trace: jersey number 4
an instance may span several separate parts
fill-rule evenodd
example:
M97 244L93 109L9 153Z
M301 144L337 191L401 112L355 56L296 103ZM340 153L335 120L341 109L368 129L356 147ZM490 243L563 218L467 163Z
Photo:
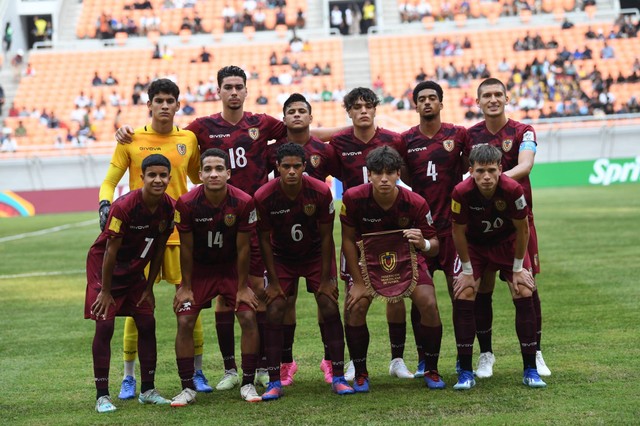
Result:
M427 165L426 177L432 177L432 181L436 181L438 173L437 172L436 165L430 160Z

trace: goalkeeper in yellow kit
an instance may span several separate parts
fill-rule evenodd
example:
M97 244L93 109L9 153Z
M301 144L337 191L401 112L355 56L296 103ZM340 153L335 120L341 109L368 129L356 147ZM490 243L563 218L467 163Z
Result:
M99 212L101 230L105 226L115 189L121 179L128 169L130 191L141 187L141 163L150 154L162 154L170 160L172 167L172 178L166 193L176 200L187 191L187 175L193 183L199 183L200 155L196 136L190 131L179 128L173 124L174 116L180 108L178 86L169 79L160 79L152 82L148 89L149 100L147 104L151 114L151 124L135 129L132 143L117 145L99 194L100 205ZM137 329L132 318L127 317L125 321L124 338L124 377L119 395L119 399L131 399L135 397L136 388L135 371L135 360L137 353ZM178 232L174 231L167 243L162 268L156 280L163 279L172 284L179 285L181 278L179 249L180 245ZM195 371L194 382L199 392L212 392L202 371L203 332L201 319L198 318L194 332L195 356Z

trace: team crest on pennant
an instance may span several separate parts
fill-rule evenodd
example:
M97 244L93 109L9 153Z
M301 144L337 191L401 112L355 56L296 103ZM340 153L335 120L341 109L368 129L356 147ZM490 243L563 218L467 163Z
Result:
M451 152L454 148L454 141L450 139L448 140L443 141L443 146L446 151Z
M315 168L316 168L320 165L321 159L320 155L316 155L311 155L310 158L311 165Z
M498 211L503 211L505 210L507 206L505 201L500 199L495 201L495 206Z
M252 128L248 129L248 133L250 137L254 140L257 140L259 136L259 129L254 127L255 128Z
M177 150L180 155L185 155L187 152L187 148L185 144L177 144Z
M388 251L383 253L379 254L379 263L382 269L387 272L392 272L395 268L397 264L397 253Z
M407 226L408 226L409 222L410 221L408 217L400 217L398 221L398 223L399 227L404 228Z
M510 151L513 145L513 141L510 139L504 139L502 143L502 148L504 152L506 152Z
M307 216L311 216L315 213L316 209L316 205L314 204L307 204L305 205L304 206L304 212Z
M233 226L235 224L236 220L236 215L232 214L226 214L224 218L224 223L229 227Z
M162 233L166 230L167 226L167 222L166 220L162 220L159 224L159 232Z

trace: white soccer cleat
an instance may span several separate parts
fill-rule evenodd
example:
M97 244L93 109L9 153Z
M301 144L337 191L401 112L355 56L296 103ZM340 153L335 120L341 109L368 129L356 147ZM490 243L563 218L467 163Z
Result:
M255 377L254 384L257 385L267 388L270 378L269 380L269 375L267 370L263 368L258 368L255 373Z
M221 391L233 389L235 387L240 384L240 377L235 369L231 369L229 370L225 370L225 374L218 384L216 385L216 389Z
M352 360L350 360L347 365L346 367L344 376L347 381L353 381L355 378L355 367Z
M547 366L543 358L542 352L540 351L536 351L536 365L537 371L540 376L551 376L551 372L549 368Z
M245 401L250 402L258 402L263 401L261 397L257 392L254 385L250 383L241 387L240 392L241 396Z
M105 413L117 411L115 405L113 405L111 398L108 394L97 399L95 409L98 413Z
M138 399L139 403L143 404L162 405L167 405L171 403L171 401L166 399L159 394L156 389L151 389L139 395Z
M493 374L493 367L495 363L495 357L493 353L489 352L485 352L480 354L476 371L475 373L478 378L490 378Z
M409 371L407 367L402 358L395 358L390 362L389 371L390 376L399 378L404 379L414 379L414 374Z
M188 388L184 388L181 393L174 397L171 402L171 407L183 407L195 402L196 398L196 390Z

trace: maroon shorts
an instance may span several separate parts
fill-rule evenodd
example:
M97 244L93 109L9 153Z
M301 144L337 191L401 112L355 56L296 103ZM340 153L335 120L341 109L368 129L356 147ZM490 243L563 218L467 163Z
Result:
M288 261L284 261L277 259L274 262L277 276L280 282L280 286L287 297L297 293L295 287L300 277L306 278L307 291L310 293L316 293L320 286L322 262L320 258L309 261L300 263ZM336 268L335 257L332 259L330 275L333 280L336 276Z
M103 320L112 320L117 316L153 315L155 309L146 301L139 306L136 306L142 295L147 285L147 279L143 276L138 276L133 280L114 282L117 287L111 294L116 304L110 306L105 318L98 318L91 313L91 307L96 300L102 288L100 281L90 277L88 272L88 282L86 288L84 314L84 319Z
M530 216L529 226L530 234L528 242L527 250L531 266L531 269L534 276L540 273L540 267L538 251L538 242L536 229L532 218Z
M453 239L451 234L443 236L438 236L439 242L439 254L435 257L425 257L429 270L432 274L437 270L443 271L446 276L452 276L456 275L455 270L456 266L459 262Z
M266 269L262 260L262 256L260 250L258 237L255 231L251 233L250 246L250 264L249 275L253 276L264 277Z
M238 281L237 270L235 266L231 267L216 265L218 266L207 266L199 265L194 263L192 274L192 289L194 302L186 306L184 305L178 310L177 315L198 315L202 309L211 308L213 299L220 295L224 298L226 305L235 308L238 285ZM245 311L251 309L247 304L240 304L237 311Z
M123 276L112 276L112 289L111 294L115 302L109 309L104 320L111 320L118 316L153 315L155 308L146 302L137 307L136 306L142 295L147 285L147 280L143 274L139 273ZM102 288L102 267L103 257L89 255L87 258L86 268L87 280L84 314L85 319L92 319L97 320L98 318L91 314L91 306L96 300Z
M515 248L515 240L500 244L488 246L473 245L469 244L468 248L469 254L473 269L474 275L474 279L478 279L482 277L485 271L500 271L502 277L504 277L507 281L512 282L513 278L513 264ZM530 259L527 253L525 253L523 267L530 270L531 266Z

